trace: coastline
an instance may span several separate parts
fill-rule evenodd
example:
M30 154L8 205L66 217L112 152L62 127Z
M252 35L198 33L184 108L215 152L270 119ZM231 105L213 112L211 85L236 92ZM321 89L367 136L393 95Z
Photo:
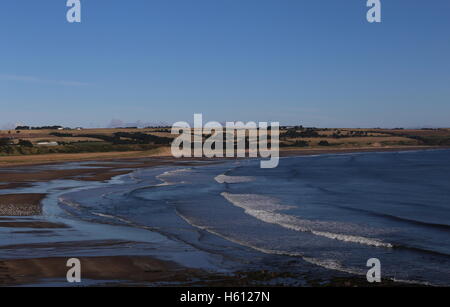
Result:
M0 169L5 168L21 166L48 165L57 163L70 162L95 161L106 161L125 160L147 158L161 158L170 156L170 148L163 147L155 150L147 151L132 151L108 152L86 153L65 153L29 155L20 155L0 156Z
M86 265L85 275L87 279L96 281L109 280L115 285L144 284L163 284L169 282L174 285L219 286L259 286L270 285L270 281L292 277L286 272L235 272L226 275L181 266L175 263L153 257L128 255L130 256L114 256L80 257ZM163 157L159 156L146 159L126 158L122 159L104 160L112 164L100 164L98 159L87 165L94 168L39 170L35 172L18 172L8 167L3 170L0 182L0 189L20 187L38 182L45 182L58 179L75 179L83 181L106 181L115 176L129 173L135 169L149 167L169 165L189 165L190 161L199 159L186 159L178 160L171 157ZM52 229L63 229L66 225L48 222L44 219L28 221L17 217L20 215L40 218L41 201L47 194L29 194L6 194L0 195L0 207L9 204L0 218L0 227L13 229L13 233L19 233L20 228L28 228L20 233L43 234L47 231L49 235L53 235ZM4 285L27 284L36 284L45 279L65 280L66 268L64 262L67 258L55 257L39 257L24 259L0 259L0 284ZM341 286L345 287L362 286L422 286L396 282L386 281L381 285L369 285L363 277L330 273L330 278L325 280L317 279L312 276L304 277L306 286ZM308 155L371 152L403 151L435 149L447 149L442 147L403 147L399 148L375 148L307 150L283 150L280 156L287 157ZM75 249L78 244L85 244L86 240L77 243L69 242L64 246L50 244L51 248L58 249L70 247ZM105 242L93 243L92 250L101 249ZM22 210L25 205L27 214L17 214L17 210ZM46 248L42 245L34 246L30 244L26 248ZM48 165L39 163L27 165ZM53 163L64 163L67 161L58 161Z
M213 163L219 162L225 159L238 159L236 158L183 158L177 159L169 155L161 154L169 150L162 150L156 155L149 155L142 152L137 156L132 155L118 158L113 158L108 155L103 155L97 156L81 154L70 154L68 159L60 159L61 154L49 155L44 155L43 160L36 159L33 161L22 161L29 156L22 156L20 161L10 162L5 166L5 157L0 157L0 190L8 189L12 189L30 186L34 182L46 182L59 179L74 179L84 181L106 181L116 176L127 174L136 169L156 166L173 165L188 165L192 161L209 161ZM328 154L345 154L352 153L385 152L424 150L449 149L450 147L436 146L403 146L401 147L389 147L375 148L371 147L349 148L300 149L296 148L280 150L280 157L289 157ZM86 168L67 169L41 170L34 172L18 172L13 168L21 168L69 163L70 162L85 162ZM50 162L42 162L52 158Z
M210 287L261 287L274 286L279 287L292 286L289 282L284 284L282 280L297 277L288 272L271 272L263 270L258 271L236 272L229 274L223 274L185 267L173 262L146 256L99 256L97 257L78 257L83 267L83 281L96 286L127 286ZM0 286L59 285L63 284L72 285L66 282L66 264L67 258L61 257L48 257L46 258L33 258L0 260ZM302 286L307 287L423 287L423 285L386 280L381 283L368 284L365 278L357 276L332 277L328 280L302 276L304 278Z
M84 285L107 286L171 286L184 287L188 286L203 287L260 287L275 286L279 287L288 286L317 287L423 287L424 285L384 279L382 283L368 283L365 276L361 276L320 268L322 273L317 274L317 270L298 275L289 271L258 269L220 272L185 266L171 260L154 256L126 254L90 256L82 255L76 255L77 251L88 249L92 251L110 248L118 250L122 247L129 247L140 242L112 241L84 241L12 245L0 247L0 251L6 251L12 249L20 249L24 251L40 249L57 249L69 251L79 259L82 266L82 279ZM34 285L73 286L66 281L67 268L66 263L69 257L55 256L39 257L26 257L0 259L0 286L29 286Z
M329 149L331 148L321 149L314 148L302 149L288 149L280 150L280 157L302 156L307 155L333 154L363 153L389 152L406 151L427 150L446 149L450 149L450 147L446 146L390 146L388 147L370 147L348 148L337 148Z
M150 257L140 256L100 256L98 257L78 257L83 267L83 280L87 280L94 284L106 284L113 280L122 281L123 285L127 282L140 283L163 283L184 284L194 277L200 278L204 273L199 270L182 267L175 263L170 261L165 261ZM4 260L0 260L0 285L35 285L51 283L52 279L54 283L65 283L67 268L66 263L68 258L60 257L48 257L44 258L12 259Z
M177 159L172 156L170 152L170 147L164 147L153 151L118 152L96 153L57 154L28 155L12 156L0 156L0 169L4 169L23 166L49 165L68 162L121 162L137 162L135 160L152 159L180 161L205 160L215 161L223 158L183 158ZM385 146L383 147L371 147L323 148L280 148L280 157L324 154L343 153L376 152L407 151L416 150L445 149L449 149L450 146ZM231 160L236 158L227 158Z

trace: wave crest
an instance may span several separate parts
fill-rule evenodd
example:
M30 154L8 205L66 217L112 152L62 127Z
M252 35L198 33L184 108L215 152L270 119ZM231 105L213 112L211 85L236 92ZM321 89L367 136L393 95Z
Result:
M217 182L222 184L226 183L230 184L237 183L241 183L254 181L255 179L254 177L246 176L229 176L222 174L220 175L219 175L214 178Z
M231 203L236 206L244 209L247 214L267 223L278 225L287 229L304 232L308 232L318 236L341 241L361 244L378 247L392 248L393 245L377 239L354 235L337 233L331 230L349 226L345 224L323 222L317 222L308 220L300 219L294 216L278 213L275 211L291 209L293 207L280 204L277 199L265 196L253 194L233 194L225 192L220 194Z

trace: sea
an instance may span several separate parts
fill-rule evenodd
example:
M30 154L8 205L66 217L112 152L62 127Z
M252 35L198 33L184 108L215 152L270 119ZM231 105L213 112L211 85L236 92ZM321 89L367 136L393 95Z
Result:
M290 283L301 284L302 276L316 272L322 276L336 276L345 275L365 276L370 268L367 260L375 258L380 261L382 279L428 285L450 285L450 149L392 152L327 154L281 158L278 168L262 170L259 159L191 162L187 165L156 167L132 170L129 174L118 176L105 183L83 183L72 181L57 181L22 189L26 192L54 191L44 202L44 214L50 219L63 222L81 230L76 234L67 233L66 239L78 240L92 237L150 242L155 250L162 249L161 257L196 267L224 272L243 270L262 269L290 272ZM125 252L133 253L132 248Z

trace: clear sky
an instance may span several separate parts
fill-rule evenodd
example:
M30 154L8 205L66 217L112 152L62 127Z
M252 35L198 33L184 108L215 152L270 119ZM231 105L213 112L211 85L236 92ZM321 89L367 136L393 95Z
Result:
M151 123L161 122L192 121L194 113L203 113L206 121L279 121L283 124L298 124L323 127L399 127L450 126L450 0L382 0L382 24L369 24L366 20L367 0L82 0L82 24L69 24L66 20L66 0L0 0L0 128L12 123L35 125L55 124L92 127L107 126L113 118L129 123L139 120Z

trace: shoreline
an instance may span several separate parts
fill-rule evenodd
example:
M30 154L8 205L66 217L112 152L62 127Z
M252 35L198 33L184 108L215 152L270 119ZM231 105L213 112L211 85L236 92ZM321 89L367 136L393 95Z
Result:
M98 285L107 284L123 286L135 284L142 285L154 284L186 286L259 286L270 285L271 280L295 278L302 279L306 286L335 287L407 286L411 287L422 286L418 284L407 284L387 280L378 285L368 284L362 276L353 275L343 276L330 270L329 279L316 279L312 276L290 276L288 272L267 272L263 271L241 272L233 272L227 275L184 267L174 263L151 256L133 256L131 251L131 255L93 256L81 256L80 258L84 264L83 275L87 280L96 280ZM148 159L129 158L108 160L111 164L95 164L100 161L96 159L86 166L97 166L101 168L89 168L53 170L39 170L35 172L19 172L6 168L0 181L0 190L6 186L11 190L16 183L17 188L38 182L45 182L58 179L75 179L85 181L104 181L118 175L130 173L135 169L168 165L189 165L190 161L198 160L216 162L220 159L175 159L171 157L148 157ZM45 218L38 220L25 220L20 216L33 216L40 219L41 201L47 194L30 194L6 194L0 195L0 227L10 228L12 233L20 231L20 228L28 228L27 233L39 235L47 231L52 236L51 230L67 227L66 225L47 222ZM0 259L0 285L15 285L38 284L48 279L55 279L60 283L64 283L67 269L65 265L66 258L60 257L38 257L25 259ZM292 150L283 150L280 157L288 157L327 154L406 151L416 150L449 149L441 147L395 147L393 148L324 149ZM24 211L32 214L17 215L17 210L24 206ZM89 242L81 241L68 244L74 248L79 244L85 244ZM102 242L98 242L92 246L93 250L102 248ZM64 163L69 161L58 161L53 163L36 165L49 165L57 163ZM55 249L62 248L57 244L49 244ZM8 204L8 208L2 211L3 204ZM27 249L40 248L29 245ZM1 212L9 212L8 216Z
M182 266L172 261L160 259L152 256L119 255L115 256L78 256L82 267L82 274L81 278L85 286L151 286L204 287L288 287L292 286L313 287L424 287L424 285L407 283L385 279L380 283L368 283L365 277L352 275L334 274L327 278L304 275L298 276L289 272L260 270L244 271L239 271L228 273L213 272ZM40 258L0 259L0 286L54 285L61 286L74 286L66 281L67 268L66 264L68 257L42 257ZM299 283L293 283L291 279L297 279Z
M421 150L429 150L450 149L450 146L405 146L397 147L393 146L391 147L381 147L377 148L373 147L348 148L320 149L315 148L307 149L289 149L280 151L280 157L304 156L307 155L333 154L363 153L392 152L412 151Z
M190 278L197 277L201 277L204 273L199 270L182 267L173 262L161 260L152 257L140 256L107 256L85 257L78 257L82 266L82 280L95 281L98 283L106 283L110 281L135 282L156 283L169 282L167 283L182 284L188 282ZM66 280L67 268L66 263L68 258L62 257L46 257L44 258L8 259L0 260L0 285L6 286L17 285L36 285L50 283L55 283L59 285L65 284L70 285Z
M170 148L163 147L154 150L146 151L128 151L108 152L86 153L65 153L26 155L18 155L0 156L0 169L22 166L50 165L59 163L72 162L109 161L137 159L148 158L165 158L170 157Z
M178 165L188 166L191 161L208 161L212 163L219 163L227 159L231 160L236 159L249 159L248 157L244 158L175 158L171 156L159 156L131 157L114 158L108 157L92 157L87 160L83 159L63 160L55 160L51 162L42 163L36 161L25 164L2 165L0 156L0 190L20 188L25 188L30 186L36 182L46 182L59 179L73 179L83 181L106 181L116 176L128 174L134 170L147 167ZM338 154L380 152L390 152L403 151L449 149L450 147L420 146L416 146L406 147L401 147L366 148L318 149L286 149L280 151L280 158L289 157L328 154ZM70 169L38 170L35 172L18 172L16 168L25 169L28 167L55 165L66 163L75 163L79 162L88 163L80 168Z
M215 161L223 159L239 159L237 158L208 158L204 157L200 158L190 158L186 157L182 158L174 158L170 153L170 147L165 147L155 151L118 152L98 153L55 154L30 155L10 156L0 156L0 169L5 169L17 167L53 165L56 164L72 162L128 162L138 162L139 160L150 159L165 161L166 160L175 161L189 161L202 160ZM419 150L450 149L450 146L387 146L383 147L365 147L343 148L288 148L280 148L280 157L293 156L313 155L320 154L372 152L389 152Z

